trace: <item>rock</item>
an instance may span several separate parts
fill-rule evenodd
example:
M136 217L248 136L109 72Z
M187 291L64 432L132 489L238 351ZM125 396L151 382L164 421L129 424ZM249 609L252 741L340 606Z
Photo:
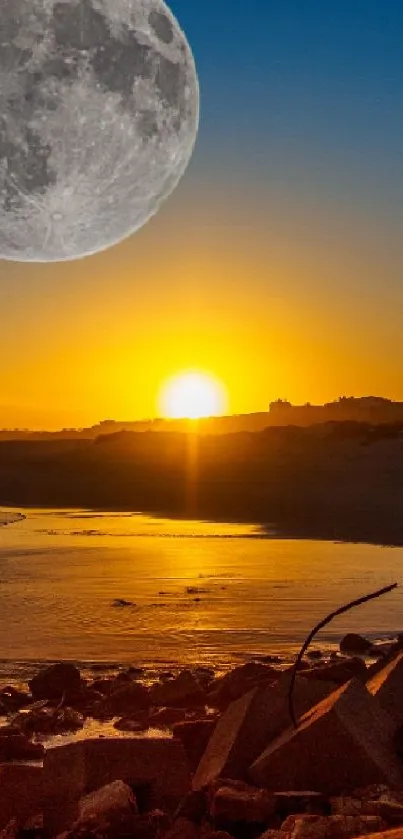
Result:
M374 833L368 835L368 839L403 839L403 828L398 828L396 829L392 829Z
M255 687L270 684L278 680L280 675L279 671L267 664L260 662L249 662L236 668L223 676L216 679L210 686L209 700L213 705L217 703L217 707L227 707L229 703L243 696Z
M179 817L174 823L170 830L165 834L164 839L198 839L200 832L198 826L192 821L183 817Z
M175 818L184 817L200 825L206 818L209 812L209 799L206 791L191 791L183 798L179 805L178 809L175 814Z
M173 724L172 729L174 736L178 738L183 744L186 752L191 771L195 771L211 737L216 726L216 720L200 720L184 721Z
M99 719L108 718L115 716L122 716L129 717L142 710L148 710L151 704L150 695L148 689L143 685L133 681L120 687L94 705L91 712L92 716Z
M64 695L67 701L70 695L80 692L81 684L81 678L79 670L72 664L66 663L60 663L48 667L29 681L29 687L34 700L51 699L61 699Z
M136 679L139 678L144 675L145 671L144 667L134 665L130 665L127 669L126 671L128 675L132 678Z
M43 828L43 819L42 814L37 814L37 815L29 817L24 823L19 835L19 839L38 839L42 839L44 831Z
M227 831L217 830L208 830L202 833L203 839L235 839ZM284 835L283 833L279 839L284 839Z
M105 678L103 679L97 679L93 681L90 685L90 689L101 695L106 696L113 692L113 690L117 689L116 679L111 679Z
M48 749L45 754L44 765L45 784L48 794L44 815L45 828L50 835L55 835L71 827L78 815L78 802L85 795L117 780L121 780L133 788L141 805L137 788L147 800L147 810L157 806L170 812L176 809L181 798L190 790L190 779L186 756L182 743L170 737L139 737L133 738L112 738L108 737L85 740L71 744Z
M149 727L148 717L142 720L130 718L122 718L118 720L114 723L114 728L119 731L129 732L136 733L144 731L148 729Z
M367 687L371 694L376 697L381 706L392 718L397 726L403 724L403 653L402 651L367 681Z
M267 687L256 688L230 705L218 721L212 736L197 768L193 782L194 789L200 789L218 778L246 779L249 766L275 737L290 724L287 697L291 676L289 672L282 675L276 683ZM298 717L334 690L334 685L319 681L310 682L298 676L295 685L295 707Z
M122 608L133 607L137 605L134 602L126 600L122 598L116 598L112 603L112 607Z
M367 670L365 662L359 658L352 658L331 664L327 664L303 671L301 675L304 679L309 679L329 681L339 685L344 684L353 677L365 681L367 677Z
M83 727L84 722L84 718L79 712L69 708L55 708L43 707L34 708L27 713L20 713L15 719L15 721L22 731L29 735L34 734L47 734L66 733L78 730Z
M12 818L8 823L0 832L0 839L17 839L20 831L19 826L16 820Z
M13 713L32 704L32 696L22 691L20 691L11 686L7 686L0 691L0 703L5 714Z
M80 692L75 696L71 696L69 699L69 703L72 708L86 715L88 715L96 703L102 700L103 696L101 693L88 686L83 686Z
M370 656L380 659L387 659L397 653L399 649L396 644L390 641L384 641L382 642L374 643L370 651Z
M186 711L183 707L182 709L161 707L150 714L150 725L166 727L172 727L173 724L184 721L186 715Z
M344 653L353 655L360 654L366 654L370 652L373 646L372 642L360 635L355 633L349 633L340 641L340 651Z
M73 829L82 828L88 825L94 825L109 837L114 836L130 835L134 832L135 818L138 814L138 809L135 797L130 787L121 781L117 780L82 798L78 804L78 818Z
M403 803L403 791L393 789L385 783L374 783L368 785L362 786L355 789L351 794L353 798L362 800L363 801L376 801L384 796Z
M141 815L134 815L123 817L121 822L117 821L109 824L106 821L100 820L95 817L89 817L83 824L79 821L72 826L71 830L60 835L58 839L160 839L167 829L169 830L170 825L160 827L154 821L152 812Z
M283 662L283 660L282 656L272 654L269 654L265 655L259 656L259 660L264 663L271 664L279 664Z
M313 791L288 791L284 792L274 792L276 814L283 818L293 814L304 814L302 813L324 815L330 814L330 803L328 798L321 793Z
M348 816L365 815L375 815L382 819L388 825L398 825L403 824L403 805L385 796L383 796L377 800L363 800L351 797L336 797L331 799L331 811L333 815L344 815Z
M231 833L234 823L243 822L258 824L265 827L275 812L275 796L266 790L252 787L241 789L234 789L233 787L223 786L215 794L211 808L211 814L215 827L226 829Z
M136 681L129 673L127 670L120 670L115 677L115 684L117 689L131 682Z
M215 677L215 672L214 668L201 665L198 665L193 668L193 672L199 682L203 687L207 687L211 684Z
M280 829L278 829L270 828L260 835L260 839L285 839L289 835Z
M387 825L403 825L403 805L385 797L380 799L378 802L368 802L372 805L375 805L377 814L380 816ZM366 807L364 812L367 812Z
M0 761L23 760L41 760L44 753L44 748L42 744L38 743L33 743L24 735L20 733L11 735L9 734L3 735L0 729Z
M297 815L288 817L281 827L282 831L289 834L292 839L349 839L370 834L383 829L384 825L381 819L376 816L345 816L337 815L329 816L307 815Z
M158 683L152 686L150 691L151 703L156 706L191 707L203 707L206 703L206 694L196 677L189 671L185 670L180 673L177 677L162 683Z
M172 820L170 816L162 810L158 809L155 809L147 812L146 817L153 830L153 834L159 837L166 833L172 825Z
M364 802L360 799L350 796L337 796L330 798L331 811L331 815L351 816L355 816L363 814ZM372 802L367 803L372 807L376 805ZM374 809L372 810L372 814L376 814Z
M29 818L36 815L42 811L44 801L43 768L41 764L15 763L6 763L0 766L0 829L4 828L11 819L15 819L19 825L23 825Z
M286 790L298 789L307 786L327 794L348 793L358 786L373 783L389 783L392 787L403 783L402 768L392 749L393 723L375 699L361 682L352 680L325 699L301 719L297 729L291 727L270 744L260 757L254 762L249 771L250 778L256 785Z

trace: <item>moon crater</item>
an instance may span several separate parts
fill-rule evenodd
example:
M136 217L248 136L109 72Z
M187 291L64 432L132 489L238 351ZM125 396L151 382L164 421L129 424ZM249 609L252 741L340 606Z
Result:
M104 250L137 230L153 215L175 187L189 163L197 134L199 111L199 91L194 61L184 34L163 0L3 0L0 27L0 257L22 261L50 261L74 259Z

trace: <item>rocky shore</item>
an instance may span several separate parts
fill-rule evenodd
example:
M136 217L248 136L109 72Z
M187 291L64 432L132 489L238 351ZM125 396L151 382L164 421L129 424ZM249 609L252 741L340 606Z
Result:
M40 670L23 690L5 684L0 691L0 839L37 839L62 835L69 839L257 839L346 839L389 831L392 839L403 839L403 640L378 646L355 634L341 640L339 652L327 655L316 649L309 653L296 678L293 698L298 727L292 724L288 705L292 668L280 664L275 656L247 663L219 676L206 666L164 674L148 683L142 670L133 666L112 676L100 672L91 679L85 678L74 664L58 663Z

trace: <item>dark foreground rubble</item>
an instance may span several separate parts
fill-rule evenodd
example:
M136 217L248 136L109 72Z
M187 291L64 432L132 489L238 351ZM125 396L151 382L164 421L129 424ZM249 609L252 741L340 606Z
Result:
M403 642L389 645L372 666L354 655L368 653L368 644L358 636L350 636L340 645L344 653L330 660L325 656L310 657L295 680L294 705L298 721L296 729L290 719L288 701L291 671L277 668L271 662L250 662L219 678L206 669L187 670L151 685L143 684L135 667L116 676L85 681L73 664L59 664L46 668L29 682L30 693L9 687L0 690L0 708L7 721L0 729L0 839L130 839L332 839L348 839L373 835L379 839L403 839ZM85 727L91 719L100 721L99 737L85 736Z

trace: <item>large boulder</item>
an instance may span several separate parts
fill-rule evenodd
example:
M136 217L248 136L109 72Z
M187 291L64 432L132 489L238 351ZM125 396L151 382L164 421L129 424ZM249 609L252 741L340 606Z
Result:
M348 793L358 787L374 783L386 783L394 787L403 784L402 766L393 750L393 722L360 681L352 680L320 703L300 720L298 728L291 727L272 742L250 768L249 773L251 780L257 785L285 790L299 789L306 786L328 794Z
M368 674L366 664L361 658L355 657L347 659L306 670L301 672L301 677L307 679L330 681L338 685L344 684L351 679L354 678L366 681Z
M41 760L44 753L44 748L42 744L38 743L32 743L25 735L20 733L14 734L3 734L0 728L0 762L4 762L13 760L20 761Z
M215 792L211 807L211 814L215 828L226 830L231 833L237 823L251 823L260 826L262 833L275 813L275 796L266 790L246 786L242 789L237 789L231 786L224 785Z
M290 684L291 672L283 674L274 685L254 689L231 704L219 719L195 774L193 781L193 789L200 789L210 784L218 778L246 779L249 766L275 737L288 727L290 721L287 698ZM294 693L296 714L300 716L335 689L334 684L321 681L309 681L297 676Z
M216 725L216 720L203 719L199 720L182 721L172 725L172 729L174 736L182 742L186 752L191 771L195 771L206 748Z
M209 701L214 705L221 708L226 708L229 703L243 696L254 688L260 686L266 686L273 683L278 680L280 676L280 672L271 666L260 662L246 662L248 663L235 668L223 676L217 678L211 683L209 693Z
M82 798L78 804L78 817L73 829L75 830L89 828L108 837L120 837L134 834L138 812L136 799L130 787L121 781L117 780Z
M340 643L340 651L344 653L353 655L362 654L368 654L372 649L373 645L371 641L359 634L353 633L349 633L344 636Z
M23 691L18 690L12 686L6 686L0 690L0 712L6 714L13 713L20 710L22 708L26 707L32 703L32 696L31 696Z
M60 699L64 696L68 702L71 696L75 696L80 693L82 684L79 670L73 664L67 663L60 663L50 666L40 672L29 681L29 687L34 700L47 700Z
M330 814L331 806L328 797L315 791L306 791L300 790L298 791L283 791L274 793L275 805L275 811L278 816L284 819L289 815L296 814L308 814L325 815Z
M184 707L203 707L206 703L206 694L199 681L190 671L186 670L180 673L177 677L153 685L150 692L151 704L155 706L168 706L177 708Z
M184 721L188 718L187 713L185 708L178 708L170 707L172 708L161 707L151 711L149 718L150 726L171 728L176 723ZM192 713L197 713L194 710Z
M35 703L28 712L18 714L14 719L14 723L26 734L30 736L34 734L53 734L66 733L76 731L82 728L84 724L84 716L77 711L68 707L55 708L44 705L39 701L38 706Z
M397 727L403 724L403 652L401 652L384 666L367 681L367 687L371 694L376 697L381 706L391 716Z
M102 699L93 706L91 713L95 718L106 718L116 716L122 716L129 717L137 711L141 711L149 709L151 702L149 691L146 687L134 681L121 686Z

